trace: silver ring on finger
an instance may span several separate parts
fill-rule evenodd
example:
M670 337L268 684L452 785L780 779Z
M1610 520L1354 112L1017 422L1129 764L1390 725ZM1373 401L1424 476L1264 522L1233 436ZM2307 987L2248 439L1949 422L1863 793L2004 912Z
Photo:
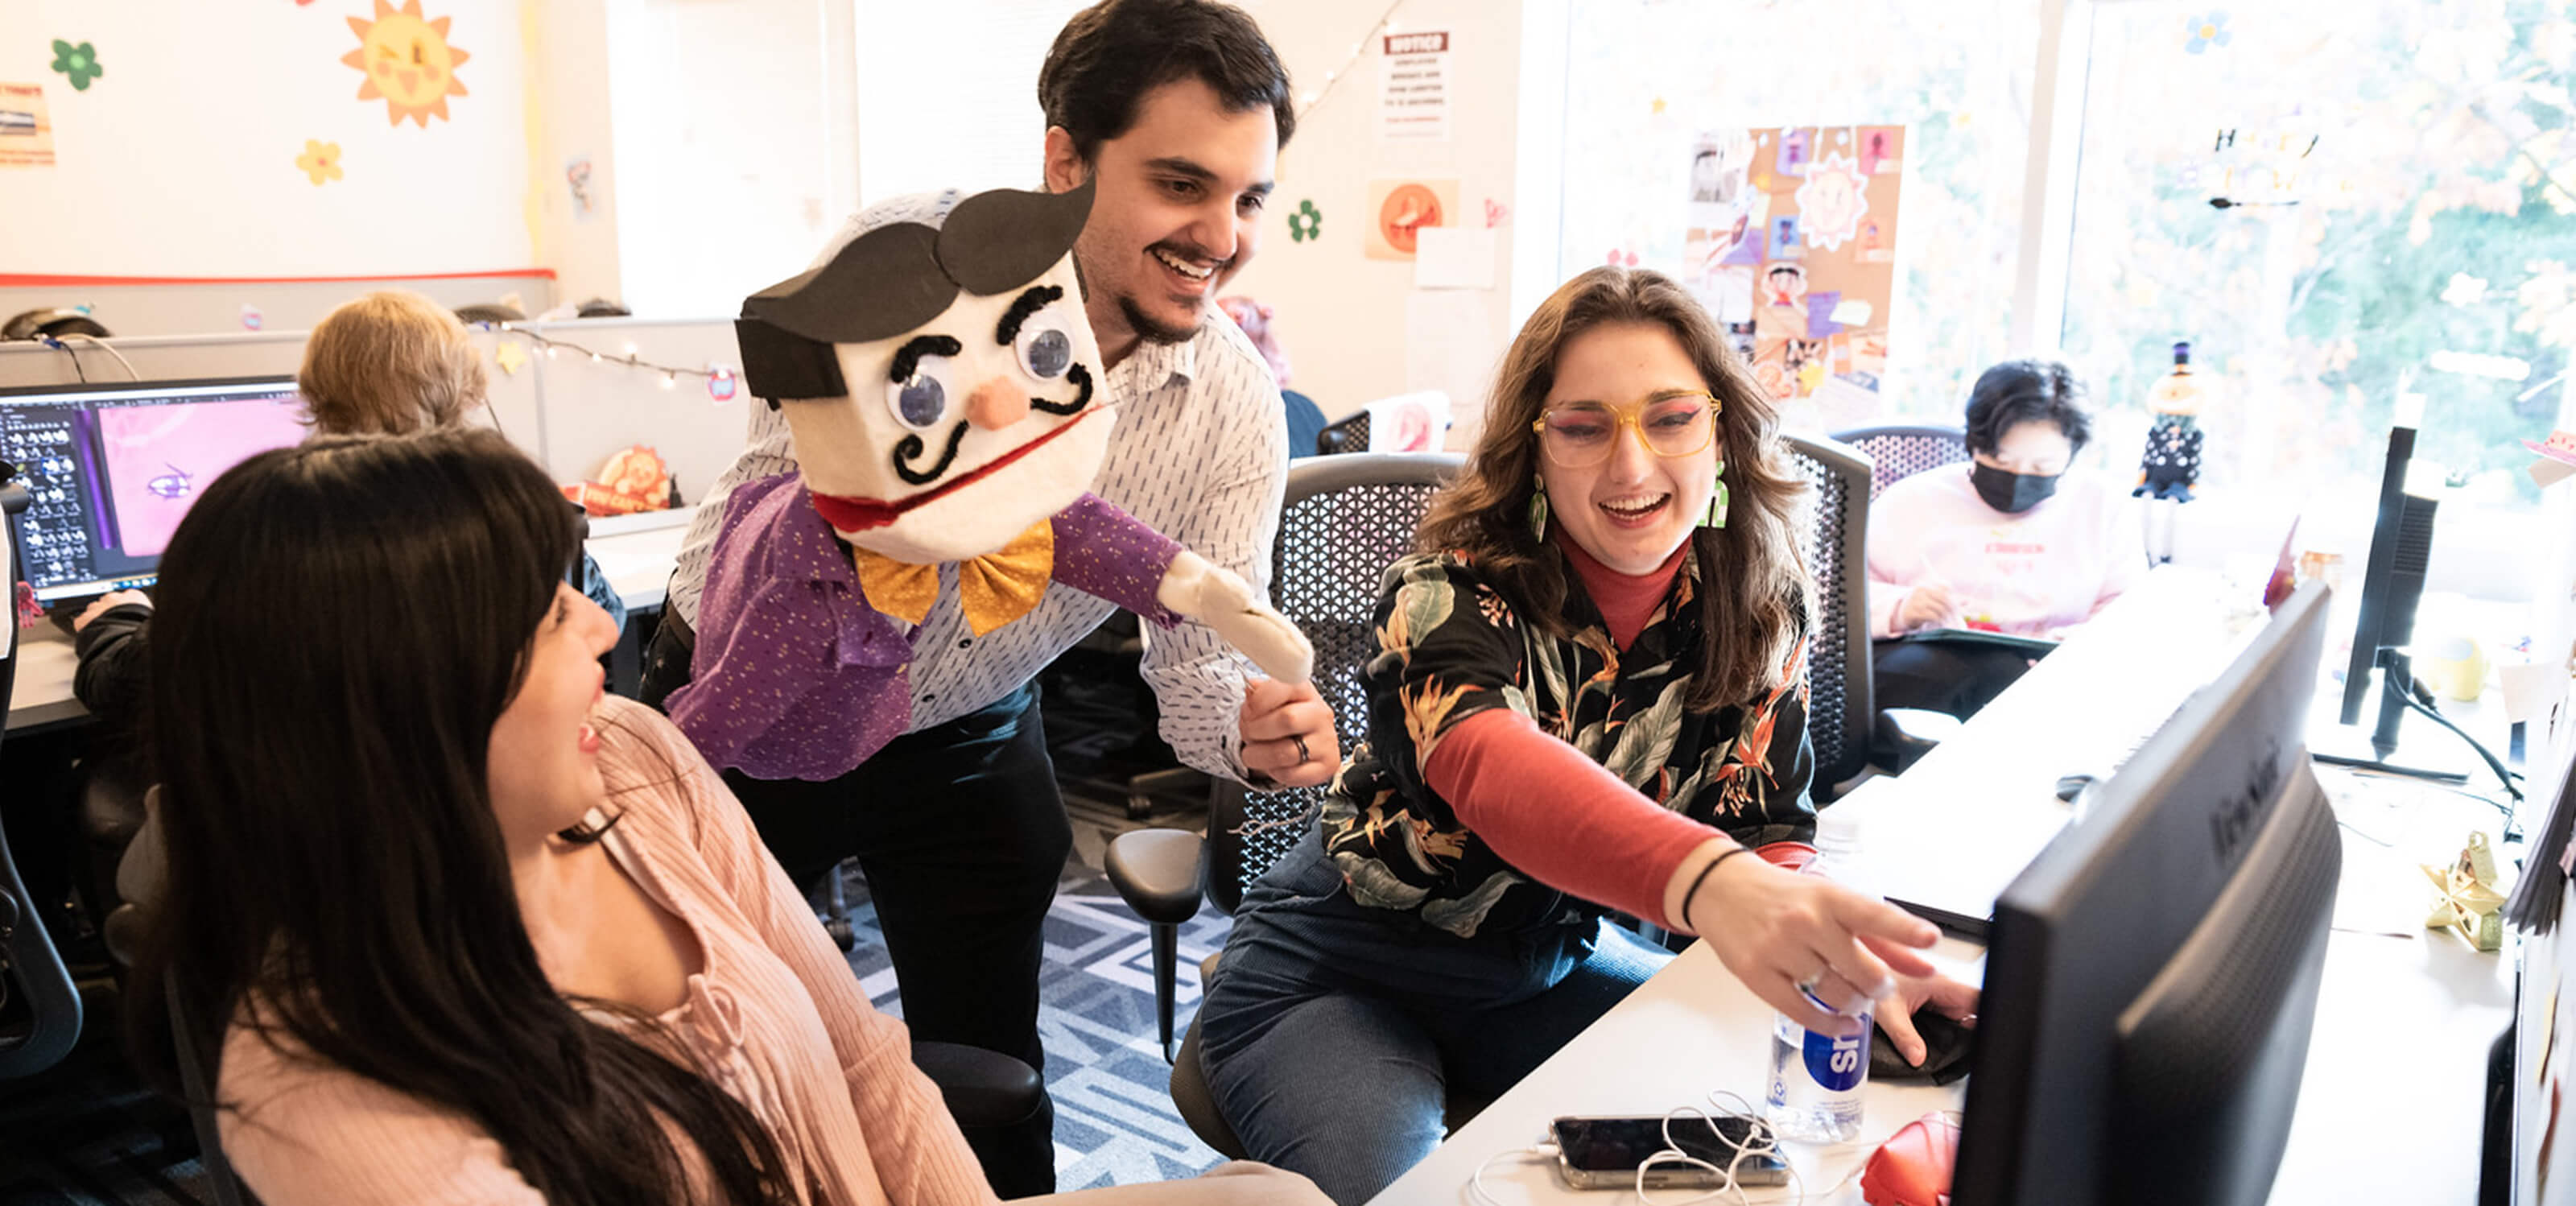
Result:
M1822 980L1830 973L1830 964L1826 964L1807 977L1795 982L1794 987L1801 993L1822 1005L1821 999L1818 995Z
M1297 764L1302 765L1312 760L1312 756L1306 741L1301 734L1292 734L1290 739L1294 744L1298 755Z

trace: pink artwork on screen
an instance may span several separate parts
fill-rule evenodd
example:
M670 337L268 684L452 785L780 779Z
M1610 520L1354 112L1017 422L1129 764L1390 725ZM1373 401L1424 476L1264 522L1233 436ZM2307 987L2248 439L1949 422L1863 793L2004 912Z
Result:
M288 398L104 408L98 411L110 501L117 523L122 551L132 556L158 556L196 496L225 471L258 452L299 442L307 433L299 400Z

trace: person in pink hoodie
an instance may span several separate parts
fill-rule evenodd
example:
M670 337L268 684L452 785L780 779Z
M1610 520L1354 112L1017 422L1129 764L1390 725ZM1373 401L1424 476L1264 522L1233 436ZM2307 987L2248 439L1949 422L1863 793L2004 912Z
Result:
M2028 669L2032 659L2016 651L1896 641L1906 634L1940 628L1966 628L2057 640L2135 584L2148 569L2138 513L2124 491L2098 475L2069 470L2091 433L2078 386L2064 365L2027 359L1994 366L1978 377L1965 410L1965 438L1971 462L1921 472L1889 487L1873 501L1867 539L1871 632L1878 640L1875 675L1878 706L1932 709L1964 717L1974 713Z

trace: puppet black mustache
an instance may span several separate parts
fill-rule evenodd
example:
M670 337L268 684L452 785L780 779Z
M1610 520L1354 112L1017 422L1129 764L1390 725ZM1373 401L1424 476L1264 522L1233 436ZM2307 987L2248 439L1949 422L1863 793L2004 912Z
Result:
M918 433L906 435L895 447L892 465L899 477L910 485L924 485L942 478L955 460L970 423L962 419L953 425L936 464L926 470L914 468L911 462L917 461L927 449L927 444ZM1079 393L1071 402L1056 402L1033 398L1029 404L1033 410L1056 415L1073 415L1086 408L1093 396L1093 380L1086 366L1076 363L1067 372L1066 379L1078 386Z

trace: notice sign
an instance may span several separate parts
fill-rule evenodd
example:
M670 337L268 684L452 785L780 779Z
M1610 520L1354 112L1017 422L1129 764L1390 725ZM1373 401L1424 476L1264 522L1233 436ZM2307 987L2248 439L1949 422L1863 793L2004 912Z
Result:
M1447 77L1450 69L1450 35L1444 31L1384 35L1382 42L1381 136L1390 139L1446 139L1450 137L1450 103Z
M0 83L0 167L52 167L55 162L52 131L42 87L34 84Z

